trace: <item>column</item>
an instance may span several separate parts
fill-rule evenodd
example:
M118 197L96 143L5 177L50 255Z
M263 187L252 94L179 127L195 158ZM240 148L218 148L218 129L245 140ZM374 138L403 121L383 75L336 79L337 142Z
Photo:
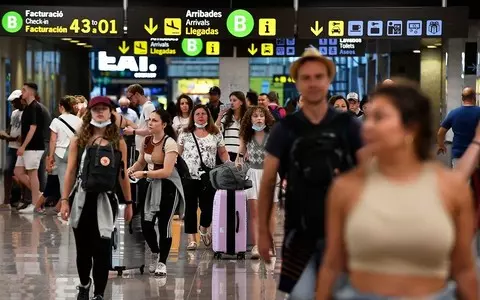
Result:
M249 58L222 57L219 62L219 75L220 87L222 94L222 101L226 102L229 94L234 91L241 91L245 93L248 91L250 86L249 79L250 72L249 67Z
M434 128L437 128L440 121L442 92L442 84L444 80L442 69L443 64L442 55L442 51L439 47L434 49L422 49L420 63L420 81L421 89L429 96L432 101L432 104L434 116Z
M462 67L462 52L464 52L465 44L465 39L456 38L446 40L447 60L446 72L447 76L447 83L445 103L444 110L442 114L443 119L451 110L460 106L461 104L461 93L463 88L464 82L462 75L463 72ZM447 134L447 140L451 142L453 134L450 130Z

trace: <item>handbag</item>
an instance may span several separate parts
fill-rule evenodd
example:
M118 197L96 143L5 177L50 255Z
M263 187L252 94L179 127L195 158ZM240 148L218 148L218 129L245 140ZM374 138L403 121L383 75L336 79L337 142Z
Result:
M196 145L200 160L200 171L203 171L203 174L200 175L200 179L202 183L205 188L210 187L211 187L210 177L209 174L212 169L212 168L207 167L204 163L202 158L202 154L197 140L194 133L192 131L192 135Z

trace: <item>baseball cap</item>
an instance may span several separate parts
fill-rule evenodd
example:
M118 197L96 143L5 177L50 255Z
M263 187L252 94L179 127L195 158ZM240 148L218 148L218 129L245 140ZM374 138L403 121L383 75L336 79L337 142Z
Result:
M9 96L7 99L9 101L13 101L19 98L21 98L22 94L22 91L20 90L14 90Z
M357 93L353 92L349 93L347 96L347 100L351 100L350 99L358 101L359 99L359 97Z
M327 67L328 74L331 81L334 79L336 72L336 68L334 62L321 54L316 48L310 47L306 49L301 57L291 64L290 71L290 75L294 80L297 79L298 70L302 65L308 61L317 61L323 64Z
M210 94L216 94L220 95L221 93L221 91L219 87L218 86L214 86L210 88L209 93Z
M103 96L96 96L90 100L88 104L88 108L91 108L98 105L102 104L106 106L113 107L112 104L111 100L109 97Z

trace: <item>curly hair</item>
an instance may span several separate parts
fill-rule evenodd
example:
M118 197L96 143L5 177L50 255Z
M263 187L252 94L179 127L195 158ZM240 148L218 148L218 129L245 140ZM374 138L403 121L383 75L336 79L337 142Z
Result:
M181 94L181 95L177 97L176 108L176 115L180 117L182 117L181 104L181 100L183 99L187 100L188 105L189 109L189 115L192 110L194 105L193 106L193 101L190 96L189 96L186 94Z
M229 96L229 98L233 96L235 97L242 102L242 104L240 108L240 120L242 120L244 116L247 109L247 105L246 98L244 93L240 91L233 91ZM226 128L230 126L234 121L233 119L234 115L234 111L231 107L226 113L225 115L225 119L224 128Z
M249 107L245 114L241 124L240 132L240 136L244 141L246 143L250 142L254 136L255 132L252 128L252 115L258 111L262 113L265 117L265 126L266 124L265 132L269 132L275 121L273 116L268 109L263 106L253 106Z
M88 108L82 120L83 122L81 128L77 134L78 140L78 144L79 148L85 148L88 144L93 135L94 126L90 124L92 117L91 110ZM116 119L113 113L111 115L111 124L106 127L106 130L104 135L104 139L108 140L117 149L119 148L119 144L121 137L119 133L120 131L119 127L116 124ZM113 110L111 108L111 113Z
M198 109L202 109L206 111L207 115L207 125L205 128L206 131L211 134L214 135L218 134L220 131L213 120L211 113L207 106L202 104L199 104L194 107L191 113L189 118L189 122L188 126L183 130L186 132L194 132L196 128L194 118L195 113Z

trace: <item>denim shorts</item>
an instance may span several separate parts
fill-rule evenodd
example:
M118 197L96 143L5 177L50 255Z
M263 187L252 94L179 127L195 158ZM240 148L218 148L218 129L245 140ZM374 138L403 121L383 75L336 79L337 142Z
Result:
M388 297L371 294L362 293L356 290L348 281L345 286L335 292L335 296L332 298L339 300L405 300L410 299L405 297ZM437 292L433 294L422 298L422 299L435 300L453 300L457 299L456 294L456 285L454 282L450 282L444 289ZM420 299L416 297L415 299Z

